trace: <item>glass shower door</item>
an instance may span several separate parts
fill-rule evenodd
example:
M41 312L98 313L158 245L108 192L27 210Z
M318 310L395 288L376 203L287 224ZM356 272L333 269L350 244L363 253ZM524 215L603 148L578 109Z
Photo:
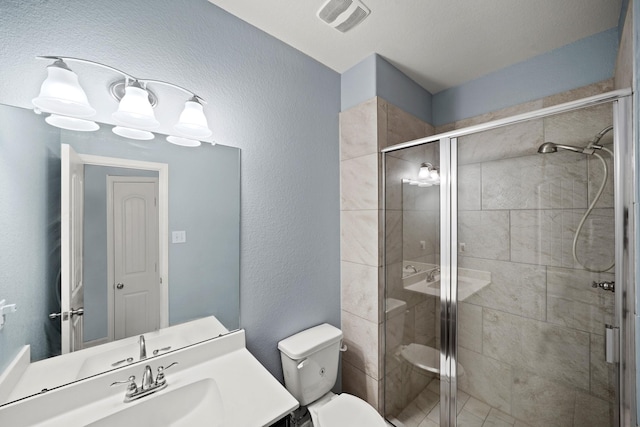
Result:
M440 379L440 310L440 174L439 169L440 145L438 141L385 154L385 225L386 231L385 260L386 274L385 317L385 415L391 422L405 426L435 427L439 425Z
M613 160L607 149L612 151L612 132L606 130L613 122L611 103L506 126L451 140L457 184L456 245L457 302L456 307L457 370L455 399L458 425L480 426L557 427L606 427L615 425L616 385L616 366L605 361L605 325L614 323L615 294L605 285L614 281L614 221ZM604 132L595 154L580 152L572 147L586 147L600 132ZM546 155L537 151L544 142L553 142L554 146L547 145ZM606 169L607 181L599 194ZM593 204L593 209L584 221L585 212Z

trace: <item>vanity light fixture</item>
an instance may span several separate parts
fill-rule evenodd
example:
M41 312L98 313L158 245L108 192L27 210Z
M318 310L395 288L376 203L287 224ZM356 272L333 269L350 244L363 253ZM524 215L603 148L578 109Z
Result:
M202 105L199 98L194 95L191 99L187 101L177 123L174 128L178 133L188 137L197 139L209 137L212 133L208 126L207 120L204 114Z
M112 128L112 132L117 135L127 138L137 140L151 140L155 138L155 135L149 131L132 128L121 126L116 126Z
M59 115L55 114L52 114L45 118L45 121L49 124L63 129L88 132L86 131L94 131L99 129L99 126L96 122L88 120L72 117Z
M47 78L42 84L39 96L33 99L34 111L39 114L43 112L51 114L44 119L49 124L65 129L84 131L90 131L100 129L98 124L85 118L95 115L97 111L92 108L78 80L78 76L68 67L67 62L78 62L104 68L125 78L110 84L109 91L118 102L118 109L111 115L117 125L111 130L117 135L132 139L149 140L156 136L148 130L158 128L162 124L156 119L153 109L158 104L158 98L148 85L168 86L185 93L189 96L177 121L173 128L175 135L167 137L168 142L182 146L195 147L201 145L201 140L212 135L203 108L204 100L193 92L175 84L158 80L137 78L113 67L93 61L77 58L57 56L38 56L37 59L54 60L47 68Z
M48 58L56 61L47 67L47 77L44 81L41 86L39 95L31 101L36 108L42 111L60 115L65 115L79 117L89 117L94 115L96 111L89 103L86 94L79 83L78 76L67 65L62 58Z
M118 110L112 114L113 119L118 123L127 126L141 128L146 128L150 129L157 128L160 124L155 117L152 106L149 100L149 94L136 79L125 87L125 94L120 100Z

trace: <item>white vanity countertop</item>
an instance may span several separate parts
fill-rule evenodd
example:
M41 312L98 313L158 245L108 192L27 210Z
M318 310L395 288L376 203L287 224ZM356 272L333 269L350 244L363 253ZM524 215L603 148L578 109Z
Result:
M132 356L137 360L139 353L139 337L135 336L59 356L46 359L29 364L21 374L18 382L13 388L6 401L13 401L39 392L44 388L52 388L112 369L111 363ZM213 316L203 318L144 334L147 341L147 347L149 355L156 349L171 345L176 349L184 346L201 342L212 337L230 332ZM91 369L90 362L94 362L95 368Z
M126 379L130 375L135 375L139 384L145 363L139 363L91 378L0 408L0 424L14 427L29 426L71 426L86 425L127 407L166 393L201 379L210 378L215 381L220 392L223 408L220 425L238 427L268 426L298 407L298 402L288 392L246 349L244 331L240 330L219 338L170 353L147 361L155 373L157 366L180 363L166 372L168 387L154 394L130 403L123 403L125 387L109 387L112 382Z

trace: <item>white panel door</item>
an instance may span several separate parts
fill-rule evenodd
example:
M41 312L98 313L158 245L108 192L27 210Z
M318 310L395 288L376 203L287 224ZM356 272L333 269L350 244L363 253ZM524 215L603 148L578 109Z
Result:
M61 351L65 354L82 348L83 338L83 307L84 303L83 272L83 206L84 164L76 152L68 144L61 144L61 314Z
M158 212L157 202L158 186L158 178L124 177L110 177L113 205L113 248L114 306L114 338L119 339L137 335L159 329L160 322L159 300L160 296L160 274L158 270L159 259Z

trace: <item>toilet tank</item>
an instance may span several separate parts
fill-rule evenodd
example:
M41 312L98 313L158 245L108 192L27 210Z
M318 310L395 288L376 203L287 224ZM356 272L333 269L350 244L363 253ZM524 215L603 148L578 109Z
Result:
M299 402L303 406L313 402L331 390L335 383L337 377L340 347L342 336L341 330L328 324L323 324L298 333L279 342L277 347L280 351L285 383L285 387Z

